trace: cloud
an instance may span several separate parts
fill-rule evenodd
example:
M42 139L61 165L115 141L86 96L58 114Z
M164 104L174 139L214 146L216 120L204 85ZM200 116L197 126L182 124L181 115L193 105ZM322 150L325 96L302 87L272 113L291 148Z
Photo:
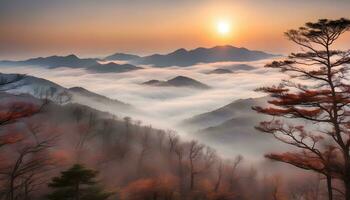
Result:
M276 84L286 76L276 71L267 70L262 66L270 60L246 63L238 62L229 62L205 64L200 64L188 67L179 67L159 68L145 67L144 69L123 73L113 73L93 74L81 69L63 68L49 69L33 67L2 67L0 68L3 73L23 73L50 80L65 87L69 87L80 86L97 93L132 104L143 112L132 117L142 120L146 124L151 124L155 127L176 129L176 125L182 120L190 117L194 115L213 110L232 102L234 100L261 96L265 94L255 92L254 89L266 85ZM187 88L161 87L154 87L139 84L152 79L167 80L175 77L179 75L186 76L202 82L212 87L210 90L199 90ZM229 67L237 64L247 64L254 67L254 70L244 71L238 71L231 74L207 74L205 73L216 68ZM118 114L118 111L110 111Z
M150 114L142 119L156 124L171 126L188 117L215 109L231 102L237 99L255 97L261 96L262 94L254 92L255 88L276 83L282 78L281 74L273 71L269 71L261 67L269 60L262 61L245 63L239 62L228 62L205 64L200 64L188 67L153 68L149 67L139 70L123 73L111 73L95 74L89 73L83 69L62 68L52 69L25 67L2 67L1 70L6 73L23 73L47 79L66 87L80 86L97 93L129 103ZM165 80L170 79L179 75L187 76L202 82L212 87L210 90L199 90L187 88L161 87L152 87L139 84L152 79ZM222 67L233 66L237 64L248 64L255 67L255 70L243 71L238 71L231 74L208 74L204 73L213 69ZM153 119L146 120L151 115Z

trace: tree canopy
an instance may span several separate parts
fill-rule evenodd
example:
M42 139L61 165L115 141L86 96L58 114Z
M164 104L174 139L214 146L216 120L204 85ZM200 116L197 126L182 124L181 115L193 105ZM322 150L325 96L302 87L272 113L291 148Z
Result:
M347 79L350 61L350 50L340 50L332 49L335 42L341 35L350 29L350 20L342 18L337 20L322 19L316 22L310 22L296 30L289 30L285 34L289 40L300 46L302 51L297 53L291 53L286 59L274 61L265 66L269 68L274 68L290 75L290 79L284 80L277 86L263 87L258 90L269 94L274 98L269 101L270 107L253 107L257 112L273 116L273 120L261 122L256 128L260 131L271 134L277 139L300 150L298 151L279 153L273 153L265 156L271 159L291 164L300 168L317 172L327 176L329 199L333 198L333 193L332 179L342 180L344 184L344 188L336 191L342 195L348 200L350 199L350 156L349 152L350 142L350 134L349 130L350 124L350 85ZM300 121L306 121L306 125Z
M97 171L85 168L84 166L79 164L75 164L74 166L69 169L65 171L61 172L61 176L53 178L51 184L50 182L48 186L55 190L48 196L49 199L54 200L64 200L68 199L81 200L102 200L107 199L111 193L103 192L101 188L96 185L97 183L95 179L98 173Z

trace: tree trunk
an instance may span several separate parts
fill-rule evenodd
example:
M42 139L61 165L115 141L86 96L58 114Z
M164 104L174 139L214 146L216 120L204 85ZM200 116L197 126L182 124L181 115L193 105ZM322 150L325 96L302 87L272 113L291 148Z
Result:
M220 187L222 175L222 172L219 172L218 180L217 181L214 188L214 192L218 192L218 191Z
M179 184L180 196L182 200L184 197L184 179L182 165L182 156L179 156L178 159L178 164L179 170L178 168Z
M345 194L344 194L345 196L345 200L350 200L350 176L347 174L344 176L344 181L343 179L344 184ZM347 171L349 171L348 169ZM346 173L348 172L344 172Z
M332 200L333 198L332 183L332 178L330 176L326 176L327 183L328 197L329 200Z
M79 200L80 198L80 191L79 184L80 186L79 181L77 184L76 182L75 190L76 194L75 195L75 200Z
M190 178L190 189L193 190L194 188L194 173L191 173Z
M193 161L190 157L190 190L192 191L194 188L194 175L195 177L194 170Z
M11 178L10 183L10 189L9 194L10 192L9 196L10 200L14 200L14 189L15 191L14 186L14 178Z

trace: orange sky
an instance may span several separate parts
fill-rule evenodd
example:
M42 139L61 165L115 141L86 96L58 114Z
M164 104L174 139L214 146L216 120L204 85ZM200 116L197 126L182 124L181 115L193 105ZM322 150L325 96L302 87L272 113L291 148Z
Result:
M158 52L168 52L178 48L195 48L201 46L209 47L217 45L228 44L276 53L285 53L290 51L292 47L288 41L283 37L283 32L291 28L296 28L308 21L314 21L320 18L330 18L349 17L350 1L344 0L311 0L307 1L295 0L291 1L283 0L181 0L174 1L160 0L66 0L16 0L6 1L0 0L0 59L9 59L56 54L66 54L75 53L82 56L98 56L118 52L125 52L143 54ZM221 19L231 23L231 32L225 36L217 34L216 25ZM349 34L337 45L342 48L347 48L350 41Z

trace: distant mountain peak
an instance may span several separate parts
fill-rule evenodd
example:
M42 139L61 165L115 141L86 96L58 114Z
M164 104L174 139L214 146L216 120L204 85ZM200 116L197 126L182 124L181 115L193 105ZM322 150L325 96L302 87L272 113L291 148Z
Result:
M194 80L190 78L185 76L177 76L174 78L170 80Z
M79 57L74 54L69 54L69 55L65 56L66 58L74 58L74 59L79 59ZM63 56L64 57L64 56Z
M150 80L143 83L141 83L145 85L156 86L163 86L182 87L190 87L200 89L207 89L211 88L209 86L191 78L184 76L177 76L173 78L166 81L154 80Z
M69 54L71 55L61 56L56 55L45 57L41 57L33 58L21 61L5 61L5 64L20 65L31 65L47 67L52 68L62 67L79 68L86 67L97 64L98 63L96 59L86 58L80 58L73 54Z
M213 70L208 72L208 74L227 74L234 73L229 69L217 68L219 69L215 69Z
M161 55L162 54L155 54L131 60L131 63L140 64L153 65L157 67L176 66L190 66L199 63L223 62L232 61L253 61L270 58L278 55L271 54L260 51L250 50L243 47L235 47L231 45L223 45L221 46L216 46L209 48L200 47L195 49L189 50L182 48L176 50L170 53Z
M87 68L87 70L96 73L119 73L131 71L141 69L143 68L139 67L129 64L118 64L113 62L109 62L105 64L96 63L98 64L91 66Z
M114 60L127 61L129 60L136 59L140 58L140 56L132 54L122 53L117 53L110 55L104 58L104 60Z
M189 52L184 48L180 48L178 49L171 53L182 53Z

